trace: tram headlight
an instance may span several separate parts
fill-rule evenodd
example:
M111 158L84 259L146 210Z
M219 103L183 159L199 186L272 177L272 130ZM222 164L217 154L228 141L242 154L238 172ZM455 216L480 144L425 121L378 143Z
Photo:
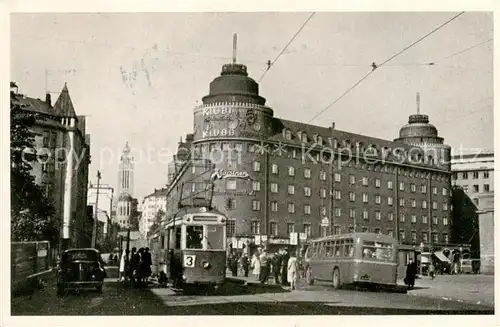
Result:
M209 262L205 261L204 260L202 264L204 269L209 269L211 265L210 264Z

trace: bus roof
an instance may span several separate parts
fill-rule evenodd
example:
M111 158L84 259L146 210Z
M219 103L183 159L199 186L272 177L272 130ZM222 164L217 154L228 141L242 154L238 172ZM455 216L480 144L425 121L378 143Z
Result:
M168 222L172 221L174 218L177 219L182 217L187 214L200 213L207 213L211 214L224 215L222 212L214 208L208 207L201 207L187 206L179 209L173 216L169 218Z
M355 233L339 234L335 235L331 235L324 237L313 239L306 242L311 243L313 243L323 241L333 240L347 238L372 240L376 240L388 242L392 242L397 243L397 240L395 239L391 236L382 234L357 232Z

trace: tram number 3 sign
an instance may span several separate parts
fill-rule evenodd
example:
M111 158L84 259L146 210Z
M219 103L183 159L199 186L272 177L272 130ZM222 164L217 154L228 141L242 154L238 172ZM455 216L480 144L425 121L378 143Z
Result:
M183 264L184 262L184 267L191 267L189 268L195 267L195 262L196 256L194 255L184 255Z

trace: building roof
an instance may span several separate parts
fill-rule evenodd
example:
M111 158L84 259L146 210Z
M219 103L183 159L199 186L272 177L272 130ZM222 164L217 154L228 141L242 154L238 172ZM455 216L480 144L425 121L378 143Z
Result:
M168 188L163 188L159 189L155 189L154 192L144 197L144 200L148 198L155 197L157 197L166 196L166 195L168 192Z
M76 113L71 99L69 93L68 88L66 82L59 96L54 105L54 111L60 115L60 116L67 117L76 117Z

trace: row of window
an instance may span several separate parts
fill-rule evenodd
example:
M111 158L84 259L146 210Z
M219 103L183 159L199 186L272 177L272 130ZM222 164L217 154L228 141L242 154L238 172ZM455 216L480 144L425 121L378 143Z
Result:
M475 171L471 172L461 172L461 179L466 180L469 178L469 173L472 173L472 178L475 179L479 179L480 173L480 171ZM489 177L489 171L482 171L482 175L484 179L488 179ZM453 179L456 180L458 179L459 173L455 172L454 174L453 172Z
M277 236L279 235L279 226L278 222L270 222L269 225L270 235ZM261 233L260 222L258 221L251 221L251 233L258 235ZM235 235L235 220L227 220L227 235ZM312 230L312 226L309 222L302 224L302 232L308 236L306 237L311 237ZM357 231L366 232L373 232L378 234L382 234L382 229L378 227L371 229L367 227L362 227L357 229ZM287 236L297 231L295 223L287 222L286 226ZM320 226L320 232L322 238L329 234L329 227L325 226ZM407 232L401 228L399 231L399 237L401 241L407 241ZM429 232L421 232L421 242L426 243L429 241ZM410 239L413 243L417 243L417 231L410 231ZM441 241L444 243L449 243L449 238L448 233L442 233ZM431 233L434 244L439 242L439 233ZM341 226L335 226L334 231L335 234L341 234ZM387 229L386 234L394 237L394 229ZM348 233L353 233L355 230L354 226L350 226L346 229Z
M483 192L490 192L490 185L488 184L484 184L483 187ZM479 185L473 185L473 193L477 193L480 192L480 188ZM469 185L462 185L464 186L460 186L463 188L464 192L469 192Z

